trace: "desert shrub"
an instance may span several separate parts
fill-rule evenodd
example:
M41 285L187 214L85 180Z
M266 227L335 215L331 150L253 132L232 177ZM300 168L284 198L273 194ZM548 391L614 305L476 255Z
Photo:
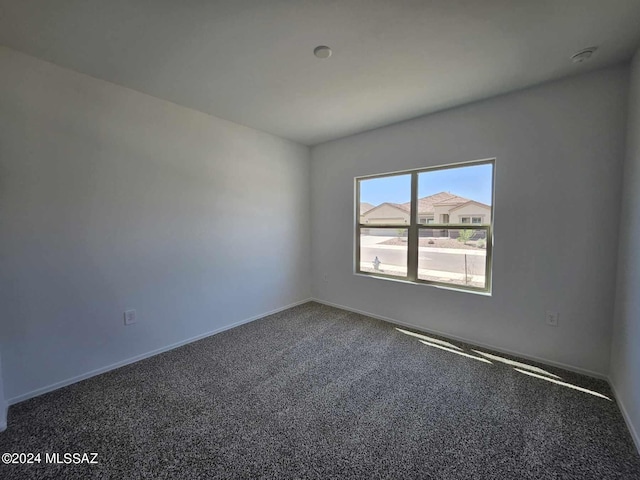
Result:
M472 237L474 234L474 230L460 230L460 232L457 240L460 242L465 243L469 241Z

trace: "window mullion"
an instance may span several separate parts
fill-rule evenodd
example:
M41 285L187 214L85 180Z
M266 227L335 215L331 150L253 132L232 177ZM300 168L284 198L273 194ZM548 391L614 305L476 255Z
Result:
M355 214L356 231L355 240L355 272L357 273L361 272L361 244L360 207L360 180L356 180L355 185L356 189L355 205L356 203Z
M407 262L408 270L407 272L408 280L413 281L417 280L418 276L418 240L419 230L417 225L418 213L418 203L417 199L418 193L418 172L413 172L411 175L411 209L410 222L408 234L408 258Z

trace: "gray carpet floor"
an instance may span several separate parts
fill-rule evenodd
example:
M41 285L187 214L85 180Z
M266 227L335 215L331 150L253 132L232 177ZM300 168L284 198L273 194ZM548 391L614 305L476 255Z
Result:
M445 344L408 335L388 323L314 303L306 304L10 407L8 430L0 434L0 452L97 452L98 465L0 465L0 478L131 479L301 478L488 479L640 479L640 458L615 402L520 372L511 365L489 357L490 364L432 346ZM537 374L569 383L613 398L607 383L538 364ZM451 341L447 348L479 357L472 346Z

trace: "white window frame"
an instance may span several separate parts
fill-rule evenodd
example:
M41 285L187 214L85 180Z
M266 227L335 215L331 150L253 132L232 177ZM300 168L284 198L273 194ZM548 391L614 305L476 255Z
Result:
M417 284L429 285L454 290L490 294L492 290L492 277L494 202L492 198L490 216L491 220L489 224L460 223L456 224L448 223L420 223L417 210L418 200L418 174L438 170L460 168L488 164L492 164L492 197L495 195L495 159L481 160L381 174L355 177L355 240L354 244L355 274ZM411 174L411 210L410 221L409 225L385 224L376 224L375 228L389 229L391 231L396 231L400 228L408 229L407 268L407 273L405 277L361 270L360 253L361 228L371 228L372 224L360 223L360 181ZM479 287L427 280L418 278L418 268L419 234L421 229L438 229L442 230L457 229L486 230L485 287ZM467 216L471 222L473 216Z

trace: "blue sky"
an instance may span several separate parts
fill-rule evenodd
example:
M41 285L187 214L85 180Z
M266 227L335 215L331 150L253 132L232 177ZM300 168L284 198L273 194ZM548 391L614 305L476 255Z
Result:
M420 198L444 191L491 205L492 164L484 164L471 166L431 171L419 174L418 197ZM360 181L360 187L361 201L376 205L384 202L403 203L410 201L410 175L398 175L398 176Z

